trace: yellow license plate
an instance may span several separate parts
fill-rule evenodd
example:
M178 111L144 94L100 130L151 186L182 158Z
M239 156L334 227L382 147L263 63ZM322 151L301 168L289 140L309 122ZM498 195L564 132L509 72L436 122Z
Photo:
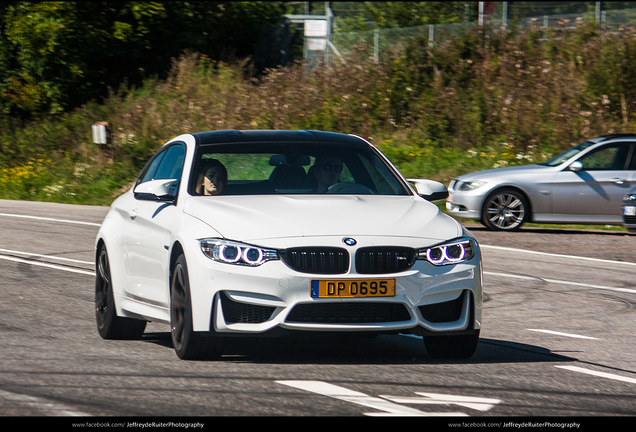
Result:
M368 297L395 297L396 284L395 279L354 279L352 280L311 280L311 297L316 298L345 298Z

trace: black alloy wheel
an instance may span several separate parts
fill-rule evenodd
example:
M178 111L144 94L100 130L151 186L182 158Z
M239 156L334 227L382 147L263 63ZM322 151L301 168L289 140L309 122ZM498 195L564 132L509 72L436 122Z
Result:
M141 338L145 330L146 325L146 321L122 317L117 316L115 308L114 298L111 274L110 264L105 245L101 245L98 250L96 266L95 299L95 308L96 320L98 331L101 337L105 339L131 340Z
M220 356L220 343L217 337L211 334L193 331L192 311L188 273L185 257L181 254L176 261L171 276L170 293L171 297L170 302L171 338L175 352L180 359L187 360L193 360L212 359Z

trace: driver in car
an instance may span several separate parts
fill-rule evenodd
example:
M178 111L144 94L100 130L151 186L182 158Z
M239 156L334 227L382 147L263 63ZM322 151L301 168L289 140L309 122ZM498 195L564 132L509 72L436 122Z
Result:
M198 180L196 189L196 193L200 195L211 196L218 195L222 193L227 183L227 179L228 177L226 168L221 162L215 159L210 159L206 163Z
M340 177L343 167L342 163L339 157L335 156L319 156L316 160L312 168L313 173L317 181L316 193L325 193L330 186L340 182Z

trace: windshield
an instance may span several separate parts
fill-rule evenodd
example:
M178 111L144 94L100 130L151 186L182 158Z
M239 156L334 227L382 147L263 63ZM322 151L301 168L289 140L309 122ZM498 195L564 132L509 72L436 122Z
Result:
M586 141L574 147L551 159L541 164L541 165L552 166L557 166L563 163L569 159L573 157L582 151L595 144L594 142L590 141Z
M201 145L195 158L189 185L189 192L193 195L251 195L274 194L318 194L322 193L353 194L410 195L410 189L374 149L366 145L357 146L338 144L312 143L272 143L241 143L206 145Z

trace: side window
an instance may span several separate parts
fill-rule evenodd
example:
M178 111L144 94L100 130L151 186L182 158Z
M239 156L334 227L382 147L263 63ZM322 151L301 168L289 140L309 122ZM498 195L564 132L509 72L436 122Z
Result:
M167 152L163 151L156 155L148 164L144 169L140 175L137 183L143 183L152 180L158 168L166 153Z
M359 155L374 184L377 191L381 194L388 194L386 195L399 194L404 189L397 179L391 174L386 166L377 158L368 159L368 155Z
M583 163L584 170L623 170L627 169L628 159L630 152L631 146L623 144L614 144L612 145L604 146L580 158L579 161Z
M154 177L155 180L162 179L175 179L180 180L182 175L183 168L185 157L185 147L182 145L173 145L166 151L166 155L161 162Z
M166 179L175 179L180 180L182 173L185 157L185 146L179 144L173 145L162 151L155 156L141 174L137 183L143 183L151 180Z

